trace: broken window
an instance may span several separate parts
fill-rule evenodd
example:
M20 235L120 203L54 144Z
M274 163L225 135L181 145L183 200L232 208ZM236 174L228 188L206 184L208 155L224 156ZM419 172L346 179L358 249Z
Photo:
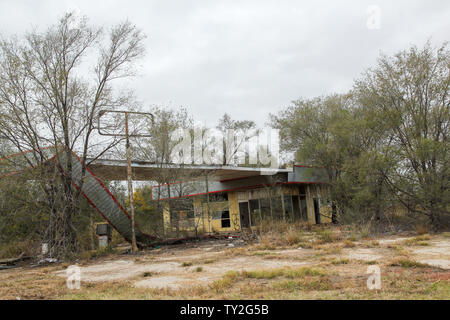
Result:
M249 200L250 211L251 217L251 226L254 226L260 223L260 218L261 216L260 211L259 200L257 199L255 200Z
M226 193L210 193L209 196L209 202L223 202L228 201L228 194ZM206 202L207 200L206 195L204 201Z
M306 195L306 186L304 185L300 185L299 188L299 194L302 195Z
M223 228L227 228L231 227L230 215L228 210L223 210L221 214L221 227Z

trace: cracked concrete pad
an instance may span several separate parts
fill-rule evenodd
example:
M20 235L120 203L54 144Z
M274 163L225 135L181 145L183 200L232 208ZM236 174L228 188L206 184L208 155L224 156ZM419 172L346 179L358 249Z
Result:
M412 249L413 253L418 254L425 254L430 255L428 254L446 255L450 256L450 241L435 241L431 243L432 245L428 247L416 248Z
M181 285L179 282L183 280L182 278L175 276L161 276L159 277L153 277L143 280L138 281L134 283L134 286L144 288L152 288L159 289L164 288L177 289L181 287Z
M444 239L442 240L432 241L430 246L423 247L419 248L412 248L411 252L415 259L419 262L427 264L445 269L450 269L450 240Z
M376 253L378 253L378 252L372 249L368 249L362 248L363 249L359 249L347 250L349 251L347 255L345 256L349 259L360 260L369 261L378 260L382 258L382 256Z
M445 269L450 269L450 260L448 259L420 259L422 260L418 260L418 262L427 264L433 266Z
M409 237L398 237L400 238L388 239L381 239L377 240L380 245L384 245L384 244L388 245L396 243L399 243L405 240L412 239Z
M170 277L163 274L153 276L147 279L135 282L135 286L145 288L177 288L186 287L194 285L206 285L221 278L227 271L261 270L288 267L299 267L309 264L308 262L283 260L268 260L252 256L246 256L242 257L233 257L229 259L220 260L214 263L202 266L203 271L200 273L194 272L195 268L178 268L177 272L171 272Z
M138 276L145 272L153 272L157 273L162 272L169 272L179 267L179 263L175 262L168 262L153 264L155 263L142 264L127 260L118 260L116 261L110 261L84 267L81 267L81 275L82 281L94 282L124 280ZM56 273L61 276L66 276L66 270L58 272Z

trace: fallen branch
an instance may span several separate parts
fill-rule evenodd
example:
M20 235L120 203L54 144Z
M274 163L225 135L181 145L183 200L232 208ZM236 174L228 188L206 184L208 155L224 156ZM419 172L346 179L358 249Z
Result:
M23 251L18 257L14 258L12 258L0 260L0 265L13 265L18 262L23 260L31 258L32 257L24 256L24 255Z

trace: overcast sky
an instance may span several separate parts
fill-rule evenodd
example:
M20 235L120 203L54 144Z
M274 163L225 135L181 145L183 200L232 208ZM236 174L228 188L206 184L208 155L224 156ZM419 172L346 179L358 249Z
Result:
M196 120L213 124L226 111L235 119L252 119L262 126L269 114L289 105L292 100L345 91L351 88L353 80L366 68L374 66L380 52L392 54L413 44L421 46L430 38L435 46L450 40L450 0L415 1L411 0L397 1L246 1L214 0L118 1L66 1L58 0L40 1L0 0L0 31L3 35L20 34L35 26L42 27L55 22L65 11L74 10L89 17L92 23L105 26L128 19L144 31L147 36L146 42L147 54L142 63L141 76L134 82L138 97L145 105L158 104L187 107ZM367 9L371 4L380 8L380 29L374 29L377 23L367 25L368 16Z

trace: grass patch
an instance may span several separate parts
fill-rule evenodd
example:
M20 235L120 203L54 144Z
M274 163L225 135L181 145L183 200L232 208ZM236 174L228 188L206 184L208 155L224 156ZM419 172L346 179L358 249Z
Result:
M413 238L412 239L408 239L403 241L403 244L407 246L428 246L431 244L426 240L431 240L431 238L428 234L424 234Z
M322 242L329 243L334 241L334 239L332 236L332 232L328 229L322 229L317 232L318 236L318 237Z
M399 260L390 264L390 266L400 266L404 268L429 268L433 266L415 261L406 259L402 259L400 260Z
M184 262L180 265L183 267L188 267L193 265L193 263L191 262Z
M388 245L390 246L386 246L390 249L396 250L397 254L402 255L406 255L407 253L407 251L400 245Z
M203 268L201 267L196 267L195 270L195 272L202 272L203 270Z
M202 260L202 264L211 264L217 261L213 259L207 259L203 261Z
M344 243L344 248L352 248L356 246L356 245L353 241L349 240L345 240Z
M284 242L285 241L287 245L294 245L303 242L302 232L294 229L290 229L286 234L284 238Z
M228 271L222 278L222 279L214 281L211 286L211 288L215 290L217 292L222 292L223 290L228 288L239 279L240 273L236 271Z
M233 256L244 255L246 254L247 249L243 247L239 247L241 248L234 248L227 250L225 250L222 254L227 257Z
M349 263L349 259L345 259L345 258L343 259L335 259L331 261L331 264L336 265L348 264Z
M261 256L276 255L276 253L270 252L258 251L251 254L254 256Z
M242 272L232 271L227 272L220 280L216 280L211 286L212 289L216 290L216 292L221 292L225 289L229 288L235 283L240 280L247 279L255 279L259 280L264 279L269 280L282 277L289 279L303 279L306 277L322 277L326 276L326 272L322 270L306 267L296 269L284 268L263 270L243 271Z
M312 243L303 241L299 243L298 242L298 246L299 248L308 249L312 249L313 247Z
M370 246L374 247L378 247L380 244L378 241L374 240L370 242Z
M277 249L277 246L272 242L270 237L265 235L260 238L260 242L256 247L257 250L273 250Z
M81 254L81 258L85 260L89 260L101 257L108 256L108 255L116 253L116 249L109 246L107 247L103 248L98 248L97 250L93 250L83 251Z
M419 243L418 241L416 245L421 246L428 246L432 245L428 242L424 241L420 241Z
M448 281L441 280L437 281L432 284L426 289L426 293L431 294L441 294L444 296L449 297L450 295L450 282Z
M294 278L299 278L307 276L321 276L326 275L322 270L305 267L301 268L295 269L286 268L274 269L262 270L248 271L244 271L240 274L245 278L262 279L271 279L279 277Z
M144 272L142 275L142 277L150 277L154 275L154 273L152 272Z
M331 281L327 278L322 278L318 279L313 279L291 280L283 280L275 283L273 286L274 289L279 289L292 292L299 291L324 291L333 289Z
M428 234L425 234L418 236L414 238L414 240L419 241L431 240L431 236Z

